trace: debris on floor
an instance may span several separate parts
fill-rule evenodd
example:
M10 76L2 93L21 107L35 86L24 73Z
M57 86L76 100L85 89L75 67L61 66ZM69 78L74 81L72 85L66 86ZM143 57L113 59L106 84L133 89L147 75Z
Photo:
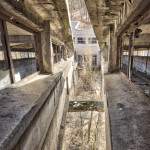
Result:
M86 77L82 76L79 80L79 81L75 97L69 102L69 109L67 114L66 121L62 150L106 150L105 128L105 118L104 105L100 95L100 78L99 74L94 74L93 77Z

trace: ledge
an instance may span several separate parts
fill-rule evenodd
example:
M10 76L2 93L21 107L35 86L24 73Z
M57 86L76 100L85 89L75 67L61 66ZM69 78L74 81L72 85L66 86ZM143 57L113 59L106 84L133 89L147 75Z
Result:
M30 124L31 120L32 121L36 114L45 102L47 98L58 82L62 76L62 72L54 75L35 75L34 78L28 80L24 80L3 90L0 91L0 150L9 150L13 148L17 143L20 138L24 132Z

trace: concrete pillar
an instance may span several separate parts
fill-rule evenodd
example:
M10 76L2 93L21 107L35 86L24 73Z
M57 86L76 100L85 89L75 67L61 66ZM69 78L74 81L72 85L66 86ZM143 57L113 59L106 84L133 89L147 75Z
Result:
M35 33L35 44L36 48L37 56L39 67L40 72L43 73L53 73L53 51L52 44L50 36L50 23L49 21L45 21L43 24L43 31L41 32Z
M62 45L60 45L59 47L60 49L60 54L61 52L60 56L61 54L61 60L63 58L64 52Z
M6 54L6 56L8 64L10 71L10 75L11 83L14 83L15 81L15 71L12 58L11 52L9 39L8 34L7 26L5 21L1 20L0 21L1 35L2 39L1 39L3 46L4 50L5 50L4 54Z
M117 56L116 63L116 67L118 70L121 69L121 63L122 49L122 38L123 37L119 36L117 38Z
M117 52L116 47L117 49L117 39L115 35L115 29L114 25L111 25L110 28L110 52L109 56L110 54L109 59L109 72L114 72L112 71L116 70L116 64Z
M128 70L127 71L129 80L131 80L131 76L132 66L132 61L133 63L132 59L133 49L133 43L134 35L132 32L129 36L129 49L128 62Z
M66 48L64 46L64 54L63 52L64 55L63 56L64 60L67 60L68 56L68 53Z

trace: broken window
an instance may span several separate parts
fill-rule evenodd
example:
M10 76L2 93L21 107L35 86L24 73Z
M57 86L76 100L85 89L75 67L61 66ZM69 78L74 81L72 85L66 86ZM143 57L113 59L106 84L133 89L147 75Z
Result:
M52 43L53 48L54 62L55 63L56 63L60 62L64 55L64 47L63 46Z
M88 38L88 43L91 44L96 44L97 43L97 39L94 37L90 38Z
M86 38L82 37L78 37L77 39L77 43L80 44L86 44Z
M14 74L15 82L19 81L24 78L31 74L32 74L37 71L37 64L35 56L34 39L34 38L33 34L26 31L12 24L7 22L6 25L7 23L8 36L10 45L11 55L13 63L14 69Z
M78 55L78 65L81 66L83 62L83 56L82 55Z
M92 63L93 67L97 66L97 55L93 55L92 58Z

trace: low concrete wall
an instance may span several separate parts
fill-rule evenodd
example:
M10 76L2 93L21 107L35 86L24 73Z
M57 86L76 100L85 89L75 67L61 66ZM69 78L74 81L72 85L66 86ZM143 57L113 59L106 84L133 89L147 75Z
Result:
M45 141L43 145L42 150L57 150L58 144L57 146L58 142L60 128L62 121L63 116L65 111L64 108L67 100L68 102L69 100L70 95L72 97L73 82L74 74L74 67L71 65L66 67L64 72L62 76L65 80L64 84L62 88L63 89L59 101L57 108L52 121L51 122Z
M0 110L1 110L0 115L0 150L33 150L56 150L57 148L58 136L61 122L66 99L69 93L68 91L72 88L72 84L73 82L72 77L74 70L73 63L70 62L71 60L67 61L62 73L58 73L54 75L39 75L35 76L32 80L26 81L22 81L12 87L8 88L3 91L0 91ZM6 97L6 103L4 103L4 97ZM1 96L2 92L4 96Z
M112 150L112 146L111 135L110 120L109 112L108 107L107 97L105 94L104 98L104 102L105 112L105 127L106 141L106 150Z
M147 74L149 77L150 75L150 56L148 60L147 57L141 56L142 57L138 56L135 56L133 62L133 68L135 71L139 71L139 72ZM128 56L123 56L122 60L122 64L126 66L128 65Z

